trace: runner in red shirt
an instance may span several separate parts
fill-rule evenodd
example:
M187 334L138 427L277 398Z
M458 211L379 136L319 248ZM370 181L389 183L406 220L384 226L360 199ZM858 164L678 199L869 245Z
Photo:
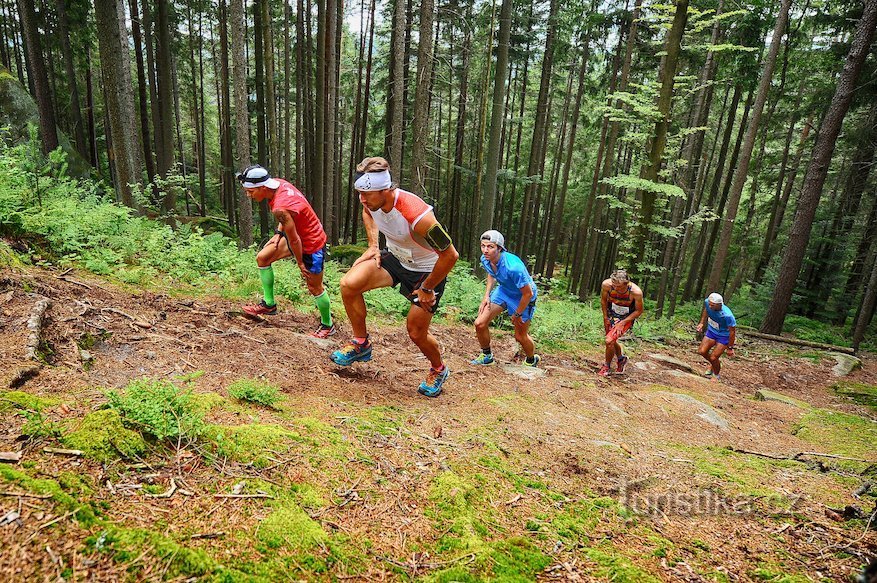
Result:
M274 296L274 276L272 264L276 261L294 256L303 277L320 313L321 324L312 335L319 338L325 338L335 334L336 330L331 317L329 296L323 285L323 271L327 236L313 209L303 194L293 185L285 180L272 178L266 169L258 165L252 165L237 175L248 195L257 202L267 200L270 208L278 222L274 235L257 255L264 296L259 304L244 306L243 310L248 314L256 316L276 315L277 308Z

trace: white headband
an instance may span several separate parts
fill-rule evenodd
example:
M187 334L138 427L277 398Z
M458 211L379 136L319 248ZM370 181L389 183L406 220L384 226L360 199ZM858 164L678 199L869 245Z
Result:
M379 191L391 188L391 178L388 170L373 172L366 172L355 181L354 188L358 191L366 192L373 191Z

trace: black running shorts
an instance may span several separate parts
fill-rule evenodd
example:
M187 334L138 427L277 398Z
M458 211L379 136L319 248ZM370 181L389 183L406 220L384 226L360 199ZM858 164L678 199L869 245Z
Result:
M391 275L394 288L398 283L400 293L413 303L416 297L414 290L419 289L424 281L430 274L429 272L418 272L407 269L401 263L392 253L387 250L381 250L381 267ZM436 300L432 307L429 311L434 313L438 307L446 285L446 277L434 289L436 296Z

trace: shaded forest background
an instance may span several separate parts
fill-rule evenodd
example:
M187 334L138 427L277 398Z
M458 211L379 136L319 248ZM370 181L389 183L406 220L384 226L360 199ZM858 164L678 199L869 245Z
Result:
M874 49L877 0L698 2L589 1L394 2L321 0L190 1L146 0L0 0L0 54L5 76L18 79L38 103L40 144L47 155L69 137L69 169L84 161L89 177L110 184L119 203L174 224L193 221L234 234L243 249L274 229L265 206L254 208L234 179L235 171L257 162L295 183L309 196L335 246L361 242L360 208L351 188L354 165L365 155L386 155L401 186L433 203L465 259L477 258L477 235L487 227L504 231L510 250L525 258L544 285L586 300L615 266L625 266L655 304L655 317L672 317L678 306L717 289L733 304L742 295L763 305L761 331L779 333L788 312L844 327L857 347L871 323L877 296L877 195L873 171L877 141L877 61ZM27 138L27 128L9 128L9 139Z

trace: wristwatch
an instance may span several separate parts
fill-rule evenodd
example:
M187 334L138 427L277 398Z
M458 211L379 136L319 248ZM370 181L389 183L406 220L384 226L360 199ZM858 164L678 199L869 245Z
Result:
M279 229L275 229L274 234L277 235L283 236L285 232Z
M431 294L434 295L435 295L435 290L430 288L422 287L421 286L420 290Z

